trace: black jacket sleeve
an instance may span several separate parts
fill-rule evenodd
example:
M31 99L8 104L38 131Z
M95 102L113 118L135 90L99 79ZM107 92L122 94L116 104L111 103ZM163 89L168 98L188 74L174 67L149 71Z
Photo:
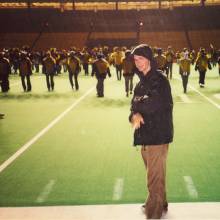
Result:
M152 90L147 94L144 95L142 99L139 100L134 97L132 101L132 105L131 110L132 114L137 113L137 112L143 115L146 114L150 114L158 111L162 111L168 108L172 107L173 103L172 102L171 91L169 83L167 80L160 80L152 86Z

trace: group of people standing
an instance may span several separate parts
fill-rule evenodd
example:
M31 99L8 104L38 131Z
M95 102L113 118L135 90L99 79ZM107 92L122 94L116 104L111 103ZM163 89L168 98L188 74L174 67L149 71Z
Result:
M0 53L0 79L2 92L6 92L10 89L9 82L9 75L18 72L21 78L22 87L25 92L29 92L32 90L31 77L33 71L40 72L40 64L42 67L42 72L46 77L46 84L48 91L53 91L55 86L54 76L60 74L63 67L63 72L68 72L68 76L70 85L73 90L78 90L79 88L78 75L83 69L86 76L90 75L89 72L89 64L92 67L91 76L96 76L97 80L97 97L104 97L104 81L107 75L111 77L110 68L112 64L115 68L116 76L118 81L121 81L123 74L125 85L125 91L127 98L133 91L133 79L135 68L134 62L130 55L131 51L124 47L114 47L112 51L107 47L100 47L89 49L85 47L81 51L73 46L69 51L63 50L58 52L56 48L52 48L46 52L31 52L27 46L25 46L20 50L15 48L10 50L5 50ZM168 79L172 79L173 75L173 63L176 62L179 64L179 72L181 76L183 84L183 90L185 94L187 91L188 76L190 75L192 63L195 67L195 70L199 72L199 84L202 89L205 84L205 77L207 69L210 69L217 64L220 66L220 57L216 50L212 47L208 56L204 48L201 48L197 55L196 53L185 48L180 52L174 52L171 46L170 46L164 51L160 48L152 48L153 55L159 69L166 75ZM219 76L220 74L220 67L219 69Z

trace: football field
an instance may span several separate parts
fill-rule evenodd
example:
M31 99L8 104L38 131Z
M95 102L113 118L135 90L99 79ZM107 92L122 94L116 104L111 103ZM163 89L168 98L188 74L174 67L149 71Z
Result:
M132 147L133 138L132 129L128 121L131 97L126 98L124 88L124 79L117 81L115 71L112 66L111 72L113 77L105 79L105 98L96 98L96 80L81 73L79 79L80 90L76 92L71 90L66 72L55 77L55 92L48 92L44 75L35 73L31 78L33 91L25 94L21 87L20 78L14 75L10 77L11 88L9 93L0 95L0 112L5 114L5 118L0 121L0 207L23 206L75 205L114 204L128 204L144 202L147 195L145 184L145 172L139 149ZM178 72L178 68L175 64L171 84L174 103L174 142L170 144L167 167L167 190L169 202L220 202L220 91L220 79L217 67L207 72L205 88L198 88L198 74L193 69L189 79L188 93L184 95ZM135 83L139 79L135 78Z

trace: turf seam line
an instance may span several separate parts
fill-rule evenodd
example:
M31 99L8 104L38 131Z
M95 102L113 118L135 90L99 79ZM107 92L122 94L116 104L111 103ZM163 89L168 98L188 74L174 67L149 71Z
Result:
M198 198L198 193L194 184L191 176L185 176L183 177L185 182L188 193L190 197L195 199Z
M219 109L220 109L220 105L216 103L212 100L206 96L198 90L189 84L188 85L189 87L196 92L205 99ZM176 79L181 81L181 79L177 77L175 77Z
M115 201L117 201L121 199L122 198L124 183L124 179L122 178L117 178L115 182L113 191L113 195L112 199Z
M52 190L55 183L55 180L50 180L48 184L45 186L43 190L37 198L36 201L38 203L43 203L48 197Z
M33 144L48 131L56 124L68 113L75 107L87 96L96 88L94 87L92 87L82 96L78 99L69 107L57 117L51 122L43 129L38 133L30 140L25 144L21 147L20 147L18 151L17 151L10 157L4 162L0 165L0 173L7 167L17 158Z

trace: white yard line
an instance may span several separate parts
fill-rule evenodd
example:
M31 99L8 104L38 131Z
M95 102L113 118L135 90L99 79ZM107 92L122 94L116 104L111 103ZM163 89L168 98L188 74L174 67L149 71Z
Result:
M48 197L52 190L55 183L55 180L50 180L48 184L45 186L43 190L37 198L36 201L38 203L43 203Z
M205 99L219 109L220 109L220 105L215 102L206 96L198 90L197 89L190 85L189 86L190 88L196 92Z
M184 177L184 181L186 185L187 190L190 197L195 199L198 198L198 193L194 184L191 176L184 176L183 179Z
M8 159L0 165L0 173L8 166L17 158L33 144L40 138L56 124L67 114L81 102L87 96L93 91L95 87L90 88L85 94L78 99L69 107L57 117L51 122L43 129L38 133L30 140L25 144L21 147L20 147L18 151L16 152Z
M117 178L114 186L113 193L113 197L112 199L116 201L120 200L122 198L124 183L124 179L122 178Z
M216 103L212 100L206 96L198 90L189 84L188 83L188 87L197 93L205 99L210 103L219 109L220 109L220 105ZM174 78L178 80L181 81L181 79L177 77Z

